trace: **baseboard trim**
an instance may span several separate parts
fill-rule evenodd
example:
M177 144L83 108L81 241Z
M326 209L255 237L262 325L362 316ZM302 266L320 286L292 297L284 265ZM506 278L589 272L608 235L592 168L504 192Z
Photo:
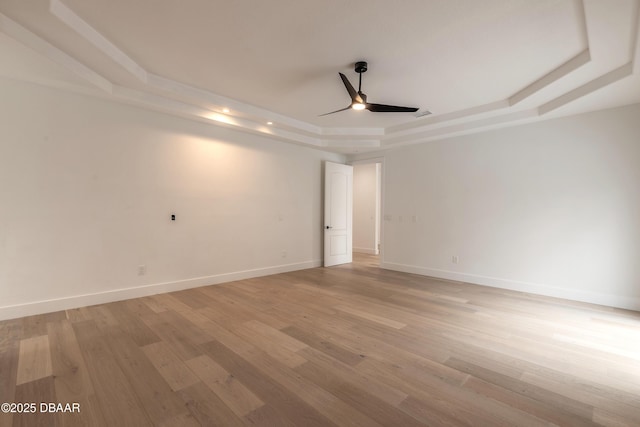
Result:
M640 311L640 298L621 296L574 289L562 288L554 286L472 274L388 262L382 262L380 268L432 277L469 283L553 297L575 301L590 303L631 310Z
M352 250L354 251L352 252L362 253L366 254L377 255L375 249L369 248L358 248L354 247Z
M220 274L177 281L151 284L134 287L124 288L89 294L70 296L56 299L44 300L8 306L0 307L0 320L4 320L64 310L153 295L204 286L213 285L234 281L318 267L322 265L322 260L304 262Z

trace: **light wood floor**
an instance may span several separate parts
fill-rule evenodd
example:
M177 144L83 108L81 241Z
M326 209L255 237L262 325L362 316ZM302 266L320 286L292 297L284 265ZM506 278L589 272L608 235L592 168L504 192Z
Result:
M0 322L0 402L35 402L80 403L81 413L0 414L0 425L146 426L231 426L254 425L283 426L538 426L640 425L640 317L637 313L382 270L370 256L358 256L356 264L314 269L8 321Z

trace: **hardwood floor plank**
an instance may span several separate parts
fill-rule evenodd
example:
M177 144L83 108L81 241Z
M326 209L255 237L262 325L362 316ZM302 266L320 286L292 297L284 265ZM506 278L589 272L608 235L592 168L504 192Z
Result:
M105 308L110 312L117 321L118 327L125 333L139 346L143 346L160 341L159 336L147 326L138 315L133 313L128 307L127 301L123 302L117 302L108 304ZM150 312L146 312L146 316Z
M318 427L323 426L336 426L330 420L319 411L305 401L291 389L273 380L257 366L249 361L253 357L257 358L261 357L260 353L255 349L247 353L242 357L221 343L215 341L202 345L207 354L248 387L268 406L272 407L287 423L292 422L298 426ZM245 418L250 419L253 413L248 413Z
M247 323L243 323L232 328L232 332L265 352L289 367L296 367L306 362L306 359L296 354L296 353L274 341L270 338L250 327Z
M198 344L205 342L209 339L202 339L203 333L201 330L196 332L192 324L185 319L178 313L171 310L161 312L148 315L142 317L143 322L157 335L163 340L171 344L174 351L183 361L196 357L202 354L201 350L198 348Z
M68 426L105 425L100 407L95 404L94 389L71 323L66 320L58 322L50 322L47 326L51 350L52 364L52 370L56 395L59 403L80 403L80 413L62 413L61 418L61 425Z
M402 369L391 362L384 363L372 359L363 361L357 368L362 372L375 379L405 392L410 396L399 404L400 408L417 419L429 422L442 419L444 424L463 425L472 426L482 419L476 416L471 409L455 401L451 401L423 387L421 382L412 377L410 381L398 375L398 369Z
M60 397L68 398L68 401L74 401L74 398L85 397L94 393L93 385L89 377L85 363L72 326L69 321L62 321L48 324L48 336L51 348L52 362L52 371L55 377L56 389Z
M202 426L239 427L244 426L242 420L208 387L201 382L199 382L191 386L181 390L178 393L186 403L186 406L195 420Z
M635 425L629 423L628 419L623 415L614 413L596 408L594 411L593 421L599 425L610 427L631 427Z
M377 323L396 329L401 329L408 326L404 323L399 322L361 310L346 306L340 305L335 308L343 312Z
M0 403L9 403L16 402L15 397L15 392L16 388L19 354L19 341L16 336L11 340L6 340L3 344L0 353ZM12 425L13 413L0 411L0 425L4 426L8 426ZM9 333L5 329L3 332Z
M582 403L578 401L531 384L524 383L521 381L491 370L474 365L455 358L452 358L444 364L466 373L472 376L483 380L488 383L497 385L507 390L544 403L552 408L574 414L578 418L590 420L593 413L593 406ZM477 381L471 383L478 385ZM464 387L469 387L466 383Z
M155 312L146 304L144 302L142 298L137 298L139 299L134 299L122 301L119 301L120 304L123 304L127 311L140 317L151 314Z
M286 366L276 361L267 354L262 355L257 354L250 357L250 363L260 370L262 373L289 390L311 406L315 408L337 425L378 426L379 424L371 418L350 406L327 391L314 382L304 379Z
M170 346L164 342L158 342L146 346L142 348L147 357L169 385L173 391L177 391L195 384L201 380L187 367L188 366L173 353Z
M119 321L107 307L104 303L103 305L98 305L87 307L87 311L97 326L102 329L108 329L111 327L115 327L119 326Z
M163 305L155 299L155 294L154 296L144 297L139 299L142 303L148 307L153 313L158 313L169 310L168 309L168 308ZM148 313L146 314L150 314L152 313Z
M66 310L66 316L69 321L74 322L80 322L93 319L91 315L86 307L77 308Z
M314 348L350 366L354 366L361 362L364 357L359 354L355 353L343 347L338 344L325 339L310 331L303 330L295 326L292 326L282 329L282 332L300 341L305 343L310 347Z
M99 427L110 427L103 415L103 411L96 395L93 394L86 397L81 397L74 401L65 401L61 398L57 396L57 403L68 404L72 405L77 404L79 409L79 412L65 412L60 414L60 425L63 427L84 427L88 425Z
M200 323L210 334L213 338L229 348L239 355L247 354L255 351L256 347L227 328L215 321L209 319Z
M211 306L213 301L207 296L203 294L189 290L182 290L184 291L173 292L168 295L186 306L191 310L204 308Z
M274 295L269 293L263 292L259 294L251 292L245 292L235 286L236 281L233 286L227 286L223 288L225 291L223 295L226 301L232 304L239 304L243 307L253 312L259 312L278 304L280 300ZM239 283L247 283L242 281Z
M105 338L116 361L131 385L134 392L139 398L149 418L156 424L161 422L165 419L173 417L184 412L184 405L179 396L175 395L167 383L143 352L132 339L117 328L113 328L105 334Z
M195 308L185 303L180 299L176 297L174 293L168 293L166 294L159 294L152 297L154 301L162 305L165 309L164 311L174 311L181 314L181 315L187 313L194 311ZM182 298L184 298L185 291L181 291ZM206 307L206 305L202 305L196 308L201 308ZM206 295L204 297L199 299L206 299Z
M224 296L225 289L220 286L211 286L198 289L198 293L210 298L215 303L210 306L199 309L200 312L213 320L222 322L226 324L231 324L245 322L254 319L254 314L249 310L245 308L241 305L234 302L228 302Z
M449 352L423 341L412 341L413 336L401 335L403 331L391 330L384 333L385 329L373 328L368 325L360 325L348 323L341 327L334 327L327 324L332 321L320 322L314 319L310 322L302 321L297 323L302 327L312 328L324 339L333 341L359 355L362 359L371 358L384 361L392 358L398 361L415 360L426 360L430 357L437 361L443 361L450 357ZM408 347L416 352L409 351L402 347ZM426 354L416 354L419 351Z
M265 404L260 399L236 378L213 360L207 356L207 354L187 361L186 364L202 381L206 385L239 417L241 417Z
M445 408L441 403L436 405L432 404L433 399L429 400L419 400L412 396L410 396L400 404L400 408L408 414L420 421L425 425L430 426L446 426L457 427L464 426L475 427L481 425L485 421L476 419L471 413L464 410L458 410L453 407Z
M342 375L327 370L311 362L308 362L294 370L308 381L321 387L325 390L330 393L354 411L358 411L374 420L379 424L385 426L396 426L400 425L408 427L415 426L422 426L421 422L399 409L370 393L368 389L364 389L345 380ZM378 394L381 394L382 388L378 388Z
M533 415L541 419L546 420L556 425L564 426L583 427L594 426L598 425L591 420L592 414L577 414L571 411L571 408L563 407L561 402L555 402L552 396L548 397L544 396L544 400L537 396L532 396L526 393L516 390L507 389L488 381L471 376L464 386L478 393Z
M157 424L158 427L177 427L175 426L184 427L199 427L202 425L190 412L186 412L181 414Z
M198 289L199 293L204 294L214 300L215 304L211 306L203 308L203 313L212 319L227 324L241 323L253 320L258 320L275 328L280 329L289 325L288 321L282 321L264 314L263 311L257 311L248 305L243 303L242 298L234 297L230 294L229 287L225 286L212 286ZM236 281L231 283L235 285Z
M253 426L276 427L297 427L297 424L291 421L282 414L269 405L265 405L245 415L244 420L249 424Z
M143 404L133 390L127 378L120 368L103 335L92 319L91 321L73 323L73 328L83 355L95 393L107 425L123 425L150 426L152 423L143 408Z
M259 334L266 339L271 340L276 345L292 352L296 352L308 347L306 344L280 331L258 321L252 320L253 321L245 322L243 325Z
M532 374L526 373L522 376L522 381L527 384L531 384L549 390L553 390L558 394L591 405L595 408L599 408L608 412L621 415L636 425L640 425L640 405L635 404L631 406L629 403L617 400L613 396L603 395L599 390L574 382L576 381L567 382L557 378L550 378Z
M16 384L19 385L46 377L51 376L52 372L52 366L49 339L47 335L43 335L25 339L20 341L17 379Z
M61 425L60 419L61 414L56 412L40 411L40 403L53 403L57 402L55 390L54 380L52 376L48 376L39 379L21 384L16 387L15 403L36 403L36 411L28 413L17 413L13 414L13 427L56 427Z
M12 349L16 347L18 342L23 336L23 323L22 319L12 319L10 320L0 321L0 353L8 349Z
M365 375L353 368L340 362L321 352L312 348L307 348L299 351L299 354L321 370L339 376L342 380L351 384L365 391L373 396L390 405L397 406L409 395L392 387L381 383Z
M66 313L62 310L57 312L47 313L35 316L30 316L22 318L22 338L24 339L46 335L47 331L47 323L66 319Z
M288 321L290 325L297 325L301 323L309 323L321 325L323 329L330 330L339 330L358 325L357 320L343 316L339 316L339 312L329 306L330 302L323 305L318 305L318 297L312 302L305 303L304 305L295 303L295 301L282 301L282 303L265 311L270 316L275 317L284 322ZM300 297L304 300L313 296L307 296L307 293L303 293Z
M359 370L368 375L407 393L409 397L398 406L418 420L426 416L424 410L417 410L421 405L425 407L427 412L437 414L441 417L446 417L457 420L460 425L537 425L542 422L533 422L524 414L520 417L516 414L507 414L514 419L510 422L505 422L501 404L496 407L490 401L475 393L466 393L462 388L453 385L434 375L424 374L418 378L404 374L401 368L390 362L385 363L372 359L368 359L358 366Z

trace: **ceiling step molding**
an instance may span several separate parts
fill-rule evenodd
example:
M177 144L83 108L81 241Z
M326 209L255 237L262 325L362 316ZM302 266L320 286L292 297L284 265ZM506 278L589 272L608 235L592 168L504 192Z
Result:
M599 89L609 85L631 75L633 67L632 63L628 63L597 78L577 88L572 90L561 96L540 106L539 109L542 115L546 114L556 109L591 93Z
M131 87L118 85L108 79L105 70L92 69L85 63L0 12L0 31L77 75L96 88L96 95L182 117L302 145L346 153L367 150L383 149L424 142L542 119L550 113L579 99L632 75L640 73L640 0L636 0L630 29L631 38L628 62L623 65L612 64L611 70L589 80L582 79L577 87L570 87L572 77L584 75L584 70L606 56L605 41L595 40L591 27L604 25L598 22L601 4L588 0L577 2L577 26L585 45L584 49L562 64L504 99L462 109L418 118L402 124L385 127L323 127L236 100L150 72L60 0L49 0L48 12L82 39L135 79ZM558 86L565 88L561 94L557 95Z
M513 106L527 98L539 92L548 86L575 71L592 60L591 59L589 48L585 50L554 70L510 97L508 99L509 106Z
M147 71L143 68L116 46L76 14L59 0L50 0L49 11L56 17L70 28L77 32L80 36L97 48L117 63L143 83L148 83Z
M72 72L83 79L89 82L98 88L108 93L113 93L113 84L102 76L82 63L25 28L5 15L0 12L0 30L9 36L31 49L39 53Z

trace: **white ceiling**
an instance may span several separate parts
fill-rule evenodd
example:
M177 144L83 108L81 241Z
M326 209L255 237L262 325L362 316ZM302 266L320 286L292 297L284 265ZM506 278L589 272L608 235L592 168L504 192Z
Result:
M396 3L383 0L320 0L222 1L200 0L0 0L0 75L106 97L249 132L266 134L287 141L340 152L366 151L422 142L497 127L640 102L640 49L638 21L640 0L404 0ZM375 113L351 110L319 118L320 114L348 106L349 98L337 72L343 72L357 88L354 61L367 60L370 69L363 76L363 89L371 102L419 107L433 113L422 118L410 113Z

